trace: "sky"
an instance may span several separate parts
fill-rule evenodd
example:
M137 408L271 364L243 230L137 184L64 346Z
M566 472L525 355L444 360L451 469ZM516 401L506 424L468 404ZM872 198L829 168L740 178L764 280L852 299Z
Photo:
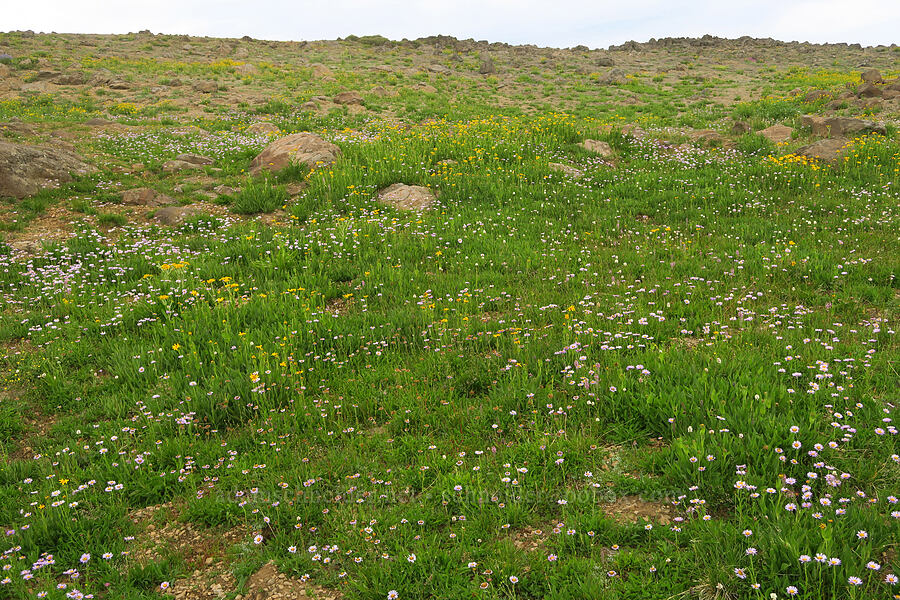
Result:
M127 0L116 2L109 0L0 0L0 31L25 30L66 33L128 33L147 29L154 33L182 34L216 37L242 37L275 40L321 40L356 35L380 34L395 40L441 34L459 38L556 47L586 46L599 49L630 40L644 42L651 38L712 35L734 38L745 35L791 41L859 43L863 45L888 45L900 42L900 0L601 0Z

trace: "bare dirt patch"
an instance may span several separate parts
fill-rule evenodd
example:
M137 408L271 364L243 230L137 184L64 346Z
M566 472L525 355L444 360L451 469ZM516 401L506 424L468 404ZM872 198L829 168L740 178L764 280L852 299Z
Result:
M647 501L636 495L628 495L617 498L614 502L603 504L601 507L605 515L614 520L625 523L633 523L643 520L667 524L671 522L672 516L672 507L667 503L663 502Z

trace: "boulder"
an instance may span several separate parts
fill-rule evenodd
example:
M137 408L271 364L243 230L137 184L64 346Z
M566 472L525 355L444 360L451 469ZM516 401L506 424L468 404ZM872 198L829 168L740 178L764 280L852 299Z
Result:
M900 91L896 90L888 89L883 91L883 95L882 96L884 100L891 100L900 97Z
M481 62L479 69L479 73L483 75L488 75L496 73L496 68L493 60L489 57L485 57Z
M394 208L398 210L419 211L431 209L436 201L436 197L428 188L420 186L413 186L401 183L396 183L382 190L378 193L377 200L380 203Z
M264 171L277 172L292 164L304 164L314 168L333 163L341 154L340 148L315 134L309 133L296 133L274 140L252 161L250 173L256 175Z
M304 103L299 107L303 110L309 111L313 111L318 110L319 107L317 103L313 101L308 101Z
M333 78L334 74L332 70L325 66L319 63L315 63L310 66L311 70L314 77L322 79L327 78Z
M451 71L448 67L438 64L432 64L427 66L427 71L438 74L447 75L451 73Z
M830 117L825 120L825 124L829 130L829 135L833 137L851 137L855 135L860 135L868 133L878 133L882 135L886 135L886 130L884 124L850 117Z
M220 185L215 187L212 191L218 195L233 196L240 192L239 189L224 185Z
M437 92L437 89L433 86L430 85L423 82L420 82L414 85L412 89L419 92L432 94Z
M900 78L897 78L892 81L887 83L885 87L889 90L897 91L900 91Z
M213 81L201 81L197 82L192 86L193 90L202 93L213 93L218 91L218 84Z
M722 144L725 140L724 136L715 130L695 130L688 134L689 139L693 142L709 146L717 146Z
M822 98L830 97L831 95L828 91L819 89L815 90L812 90L806 93L802 100L806 103L811 103L816 101Z
M170 226L177 226L182 224L189 217L199 214L200 210L196 207L192 206L169 206L158 209L153 215L152 219L163 225Z
M0 80L4 79L10 76L11 71L10 70L8 66L2 63L0 63Z
M203 168L202 165L182 160L174 159L165 162L162 166L163 173L173 173L185 170L198 170Z
M549 167L553 170L563 173L574 178L579 178L583 176L583 172L575 168L565 164L561 163L549 163Z
M859 97L864 98L877 98L883 96L883 89L874 84L870 83L864 83L857 89L857 93Z
M756 132L775 144L784 143L789 142L794 130L791 128L780 124L776 124Z
M602 67L610 67L610 68L615 66L615 61L610 57L606 56L602 56L597 59L596 64Z
M872 84L876 84L884 82L880 73L877 69L869 69L861 73L860 79L865 83Z
M0 197L24 198L36 194L41 188L55 187L58 183L72 181L72 174L83 174L93 171L93 167L84 162L81 157L70 151L62 149L0 141Z
M123 204L132 205L153 207L171 205L176 203L175 199L163 194L161 194L150 188L143 187L130 189L122 192L121 196Z
M828 127L826 124L826 118L818 115L801 115L800 122L801 126L810 128L812 135L820 137L821 136L828 136Z
M807 158L821 160L833 166L839 166L843 161L843 151L849 142L848 138L836 137L817 141L812 144L802 147L796 153Z
M599 82L603 84L624 84L627 80L624 71L618 68L614 68L609 71L599 78Z
M613 151L611 147L608 143L602 141L591 139L586 139L577 145L589 151L599 154L604 157L610 157L613 155Z
M270 135L277 134L281 131L277 126L269 122L257 122L252 124L245 129L245 133L252 135Z
M357 104L362 104L363 100L361 96L358 92L354 91L346 91L340 93L333 98L334 103L342 105Z
M86 77L81 73L66 73L55 78L50 82L56 85L82 85L86 83Z
M180 154L175 157L175 160L181 161L189 163L200 166L205 166L214 164L214 159L205 156L193 154Z

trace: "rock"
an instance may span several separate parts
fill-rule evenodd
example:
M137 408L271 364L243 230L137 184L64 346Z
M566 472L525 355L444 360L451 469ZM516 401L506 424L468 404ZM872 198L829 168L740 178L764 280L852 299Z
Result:
M102 126L111 125L115 123L107 119L96 117L85 121L85 125L92 126Z
M586 139L577 145L589 151L599 154L604 157L610 157L613 155L613 151L611 147L608 143L602 141L591 139Z
M848 143L847 138L838 137L820 140L799 149L797 154L811 159L821 160L833 166L837 166L843 162L843 149Z
M241 190L224 185L220 185L212 189L218 195L232 196L237 194Z
M235 73L239 75L246 76L254 75L259 73L259 69L255 65L251 64L240 64L235 66Z
M361 96L358 92L354 91L346 91L340 93L334 97L333 101L337 104L343 105L354 104L362 104L363 100Z
M802 100L806 103L811 103L816 101L822 98L830 97L831 95L828 91L819 89L815 90L812 90L806 93Z
M81 73L69 73L58 76L50 82L56 85L82 85L86 83L86 77Z
M438 64L432 64L427 66L427 71L438 74L447 75L451 73L451 71L448 67Z
M816 115L802 115L800 119L801 126L810 128L813 136L828 136L828 128L825 117L823 117Z
M495 74L496 70L494 62L491 57L486 57L482 59L479 69L479 74L486 75Z
M304 103L299 107L303 110L312 111L318 110L318 104L312 101L308 101Z
M689 133L688 136L693 142L709 146L717 146L722 144L726 139L718 132L714 130L697 130Z
M830 117L825 120L825 124L828 128L830 137L850 137L867 133L878 133L882 135L886 135L886 130L884 124L850 117Z
M319 63L315 63L310 66L313 76L317 78L330 78L334 76L333 71L327 67Z
M874 84L870 83L865 83L858 88L857 91L858 96L862 98L874 98L881 97L883 93L882 89Z
M886 84L886 88L889 90L896 91L900 91L900 77L897 77L899 78L893 80L893 81Z
M155 211L152 219L163 225L170 226L176 226L182 224L186 219L199 213L199 208L192 206L168 206Z
M202 169L202 165L175 159L177 160L169 160L162 165L163 172L168 173L173 173L184 170L197 170Z
M432 208L436 199L434 195L428 188L420 186L413 186L401 183L396 183L378 192L377 201L382 204L387 205L399 210L407 210L416 211L427 210Z
M251 163L251 174L256 175L264 171L277 172L292 164L304 164L314 168L333 163L341 154L340 148L315 134L309 133L296 133L278 139L270 143Z
M171 205L177 203L174 199L149 188L144 187L130 189L122 192L121 196L123 204L132 205L153 207Z
M72 174L83 174L95 170L91 166L84 162L82 158L74 153L64 149L13 143L0 141L0 197L24 198L33 195L43 188L54 187L60 182L72 181Z
M626 83L627 79L623 70L617 68L613 68L601 77L599 79L600 83L609 85L613 84L617 85Z
M40 70L32 79L32 81L49 81L54 80L62 75L59 71L45 70Z
M747 133L751 131L750 125L745 122L741 121L735 121L730 129L730 133L734 135L741 135Z
M896 90L888 89L883 91L882 98L885 100L891 100L896 98L900 98L900 91Z
M234 53L234 57L239 60L242 60L248 58L250 54L248 49L244 47L237 47Z
M245 129L245 133L252 135L267 135L278 134L281 130L276 126L269 122L257 122L252 124Z
M201 166L211 165L215 163L214 159L200 155L192 154L180 154L175 157L175 160L181 161Z
M10 76L11 71L10 70L8 66L2 63L0 63L0 80L4 79Z
M432 94L438 91L435 87L430 85L423 82L419 82L411 88L419 92Z
M200 81L202 82L197 82L192 86L193 90L203 93L213 93L218 91L218 84L213 81Z
M600 56L596 62L597 66L604 67L615 67L615 61L611 57L607 56Z
M791 128L778 123L769 127L756 132L775 144L786 143L790 140L794 130Z
M861 73L860 79L865 83L870 84L876 84L884 82L880 73L877 69L869 69Z
M575 168L565 164L559 163L549 163L548 167L549 166L552 170L561 172L565 174L574 178L578 178L583 176L583 172Z

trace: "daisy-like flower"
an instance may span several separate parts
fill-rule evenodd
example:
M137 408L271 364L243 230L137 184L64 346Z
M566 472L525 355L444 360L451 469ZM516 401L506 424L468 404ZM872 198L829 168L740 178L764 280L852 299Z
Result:
M740 568L734 568L734 572L736 576L740 579L745 579L747 576L745 570Z
M862 584L862 579L856 576L852 576L848 578L848 583L851 585L858 586Z
M413 553L407 557L407 561L410 563L415 563L417 559L416 555Z
M557 561L558 557L556 554L552 554L548 555L547 559L549 562L553 562Z
M757 549L753 547L750 547L746 549L745 554L750 556L755 555L758 553Z
M742 533L745 537L749 537L753 535L753 531L749 529L745 529Z
M85 553L81 555L80 559L80 563L84 564L88 562L90 560L91 556L89 553Z
M832 557L827 560L827 564L830 566L839 566L842 564L840 559L836 557Z
M479 584L480 589L486 589L489 587L489 583L485 581Z
M881 565L878 563L874 561L870 561L865 565L868 569L876 571L881 569Z
M613 570L611 570L607 572L608 577L612 578L617 576L617 572Z
M399 597L399 593L395 590L390 590L387 595L388 600L395 600Z
M795 586L788 586L786 589L786 593L790 596L796 596L799 592L798 588Z
M288 548L288 552L293 554L297 552L297 547L295 546L291 546Z
M170 583L167 581L163 581L160 585L160 590L166 590L170 587Z
M858 539L864 539L868 538L868 533L864 530L861 530L857 531L856 535Z
M478 563L473 561L468 563L468 568L475 569L473 568L477 568L478 564Z
M811 562L812 558L808 555L801 555L799 558L799 562L803 564L805 564Z
M900 579L895 575L891 573L889 573L885 575L884 582L890 585L896 585Z
M257 545L261 544L263 541L263 536L261 535L256 535L253 539L253 543Z
M509 581L513 584L514 584L518 583L519 579L515 576L513 575L509 577Z

